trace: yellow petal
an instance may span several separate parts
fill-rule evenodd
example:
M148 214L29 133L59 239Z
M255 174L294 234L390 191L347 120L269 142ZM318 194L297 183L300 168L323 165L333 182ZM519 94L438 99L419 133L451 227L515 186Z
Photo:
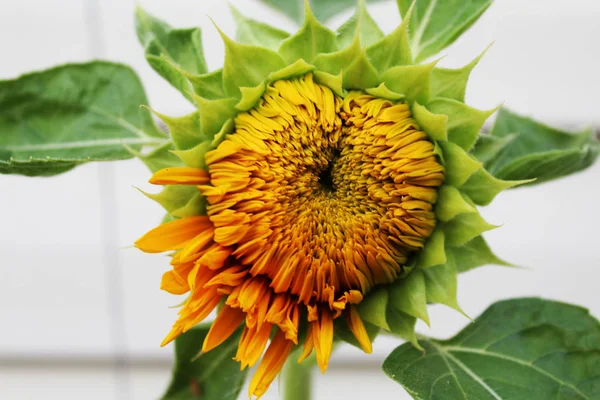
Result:
M164 185L173 184L181 184L196 185L205 184L210 181L210 177L208 171L196 168L180 167L168 167L170 168L165 168L158 171L153 175L149 181L152 184Z
M210 226L210 222L206 216L195 216L175 220L161 225L148 232L135 242L135 246L145 252L153 253L162 252L170 250L178 250L182 248L193 238L202 232Z

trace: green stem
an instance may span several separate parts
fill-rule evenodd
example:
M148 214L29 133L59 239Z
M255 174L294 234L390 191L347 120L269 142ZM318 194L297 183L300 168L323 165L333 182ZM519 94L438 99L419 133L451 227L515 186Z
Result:
M297 361L297 357L289 357L284 367L283 374L284 381L283 396L283 400L310 400L312 396L312 379L313 369L315 362L310 359L315 356L313 355L300 364Z

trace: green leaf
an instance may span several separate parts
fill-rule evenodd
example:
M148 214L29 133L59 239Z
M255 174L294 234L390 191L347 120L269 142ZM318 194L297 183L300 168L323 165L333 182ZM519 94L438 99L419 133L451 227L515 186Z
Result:
M140 42L145 48L145 56L151 67L183 94L187 98L191 101L190 90L190 84L183 72L194 74L203 74L207 72L206 62L204 58L201 37L201 32L199 28L179 29L173 29L163 21L145 12L142 8L138 6L135 13L136 31Z
M471 72L489 48L488 47L477 57L467 65L459 69L434 68L431 77L431 97L441 97L453 99L464 103L467 84Z
M333 52L337 50L336 34L321 24L312 13L307 1L306 3L304 24L297 33L283 41L279 50L279 53L288 64L293 63L300 59L309 63L313 61L318 54Z
M361 0L358 5L355 14L340 26L337 32L337 38L339 47L342 48L348 47L353 41L357 35L362 46L368 46L384 37L383 33L377 24L368 13L364 0Z
M412 3L415 2L415 6L411 16L410 24L411 40L411 49L417 63L437 53L452 43L466 30L472 25L491 4L493 0L471 0L467 2L460 0L397 0L401 15L405 17Z
M600 324L583 308L558 302L533 298L524 298L502 301L494 304L456 336L448 340L419 340L426 352L417 350L408 343L398 347L386 359L382 368L388 376L403 386L416 399L523 399L532 400L563 399L598 399L600 395Z
M265 47L276 51L280 46L282 41L289 37L289 33L258 21L247 18L238 10L230 4L229 5L235 20L236 26L236 40L240 43Z
M325 21L333 16L342 12L345 10L356 6L356 0L311 0L310 3L314 14L320 21ZM260 0L264 3L278 10L296 22L300 24L303 22L304 14L304 7L303 9L304 0ZM367 0L367 2L372 3L381 1L383 0Z
M231 359L235 356L242 330L237 331L222 344L210 352L197 355L208 332L209 326L204 324L198 326L179 336L175 341L175 364L172 379L167 390L161 399L166 400L202 399L207 400L233 400L237 399L245 380L248 370L240 371L239 363Z
M597 159L600 152L600 142L592 130L586 130L576 133L571 133L549 127L531 119L517 115L503 107L499 112L494 126L490 134L493 138L504 139L518 132L518 136L505 145L499 153L486 163L486 167L496 178L511 180L517 180L537 178L534 184L548 181L580 171L592 165Z
M483 236L478 236L460 247L449 247L447 251L451 252L455 260L457 272L462 273L481 266L488 265L513 266L513 265L499 258L493 253Z
M139 106L148 102L139 78L129 67L119 64L97 61L84 64L71 64L25 75L13 80L0 81L0 173L19 174L30 176L49 176L59 174L87 161L106 161L132 158L129 148L138 151L145 145L163 145L169 140L156 128L149 112Z

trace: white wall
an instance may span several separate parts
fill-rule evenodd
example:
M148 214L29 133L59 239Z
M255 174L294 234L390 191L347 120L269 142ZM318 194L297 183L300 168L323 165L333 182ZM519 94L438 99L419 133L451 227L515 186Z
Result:
M158 290L161 275L167 267L167 259L145 254L126 247L160 220L161 210L132 187L153 190L146 182L148 173L140 162L134 160L111 164L87 164L59 177L34 179L0 175L0 399L145 399L157 397L168 379L171 351L157 346L175 318L177 299ZM473 74L467 100L476 107L491 108L503 101L508 107L551 123L568 126L600 125L600 78L600 24L600 3L594 0L497 0L470 32L447 50L442 66L463 66L495 39L496 43ZM505 226L486 235L499 255L529 269L483 268L459 277L460 301L469 315L476 316L495 300L517 296L541 296L584 305L600 316L600 302L597 292L600 262L595 227L600 221L598 208L600 164L583 173L538 187L521 189L502 194L483 212L490 222ZM185 114L192 107L147 66L133 30L134 0L3 0L0 5L0 79L66 62L103 58L131 64L140 74L153 107L167 114ZM377 371L378 364L398 342L387 338L377 341L375 355L367 358L352 348L342 348L335 357L332 370L317 380L318 399L364 398L369 394L379 398L408 398L404 391ZM142 6L178 27L201 25L210 68L218 67L223 55L222 45L206 14L232 36L235 29L225 1L173 0L139 0ZM431 307L433 330L420 326L421 331L445 338L469 322L463 316L440 307ZM291 23L251 0L232 2L250 16L265 19L291 31ZM371 7L374 17L389 32L400 20L391 1ZM277 387L266 397L277 399Z

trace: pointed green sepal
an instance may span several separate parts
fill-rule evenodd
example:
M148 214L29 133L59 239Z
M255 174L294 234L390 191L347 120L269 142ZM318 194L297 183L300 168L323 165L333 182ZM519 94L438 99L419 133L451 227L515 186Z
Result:
M221 68L210 73L201 75L195 75L187 74L186 77L191 84L195 94L206 99L212 100L226 97L226 95L223 86L223 71Z
M176 149L187 149L192 147L204 139L200 123L200 116L197 111L190 114L179 117L172 117L161 114L149 108L150 111L164 122L168 129Z
M393 67L405 65L409 65L413 63L410 47L408 33L408 28L410 21L410 10L398 27L391 33L373 44L367 48L367 55L377 70L381 73Z
M395 102L404 99L405 97L404 95L393 91L388 88L385 84L386 83L382 83L378 86L373 88L369 88L364 90L369 94L376 97L386 99Z
M379 75L375 69L368 60L364 51L360 46L358 36L355 40L346 48L336 52L323 54L319 54L314 61L315 66L320 70L328 73L335 74L342 72L344 89L365 89L379 85Z
M501 180L494 177L482 167L482 168L472 175L466 183L461 187L461 191L468 195L475 203L482 206L490 204L497 194L504 190L520 185L535 181L535 179L513 181Z
M174 148L173 142L169 141L168 142L155 148L147 153L142 153L125 144L124 147L133 155L138 158L149 168L151 172L155 172L161 169L181 165L181 161L171 152Z
M492 115L498 108L485 111L475 109L455 100L442 98L437 98L428 103L427 106L430 111L437 114L444 114L448 116L448 140L452 141L468 151L472 148L476 141L482 126L488 117Z
M388 321L391 332L412 343L414 347L422 351L423 349L418 342L415 330L416 318L393 308L394 307L389 307L386 314L386 320Z
M327 53L322 53L317 55L314 60L313 63L319 70L333 74L337 74L341 71L345 70L357 57L362 50L359 41L358 37L355 37L354 41L351 42L349 46L338 51Z
M241 96L240 87L255 87L261 84L272 72L280 70L287 65L280 55L273 51L263 47L248 45L235 42L226 35L217 27L223 41L225 48L225 57L223 69L223 84L226 94L230 96L239 98Z
M274 82L279 80L290 79L295 77L302 76L306 74L315 70L315 66L307 63L301 59L293 63L278 71L272 73L268 78L269 82Z
M172 153L180 159L184 164L186 166L194 168L199 168L206 169L205 154L213 148L211 141L204 141L189 149L185 150L173 150Z
M445 179L448 184L458 187L462 186L475 172L481 168L482 164L468 155L461 147L451 142L437 142L443 151L443 157L445 169Z
M388 324L386 317L386 313L388 301L388 292L386 287L382 287L375 290L368 294L358 306L357 308L360 315L363 320L388 331L390 331L390 327Z
M195 186L185 185L168 185L164 186L163 190L156 194L147 193L138 188L138 190L146 196L160 204L166 211L170 213L185 206L195 195L199 194L198 190Z
M199 96L195 96L196 104L197 102L200 118L200 124L204 138L211 138L222 129L225 122L235 116L236 112L235 106L238 102L238 100L234 98L211 100L206 99Z
M495 265L511 267L515 267L515 266L501 259L494 254L485 240L482 236L478 236L460 247L450 247L446 250L452 254L455 260L457 272L460 273L465 272L478 267L486 265Z
M439 141L447 141L447 128L448 116L441 114L435 114L431 112L425 107L416 102L413 106L412 110L413 112L413 116L419 125L428 135L432 140Z
M472 61L470 63L459 69L434 68L431 77L431 97L442 97L464 102L467 84L471 72L483 56L491 46L490 45L478 56Z
M227 120L221 129L214 137L211 143L211 147L215 148L224 140L226 136L234 132L235 128L234 120L232 119Z
M339 48L345 48L351 44L355 37L359 37L360 42L363 46L367 46L382 39L384 35L380 28L367 11L366 5L364 0L359 0L355 14L349 19L341 25L337 32L337 37Z
M427 308L427 300L424 276L422 271L417 268L412 271L405 279L401 279L390 285L388 288L389 297L388 302L388 306L422 320L428 325L430 324Z
M453 219L460 214L474 212L478 211L468 203L458 189L449 185L442 185L438 191L438 200L436 204L436 216L442 221L446 222Z
M272 50L277 51L282 41L289 37L289 33L269 25L246 17L229 2L229 6L234 17L236 28L236 41L243 44L262 46Z
M472 155L485 164L493 160L505 148L518 138L519 133L513 133L502 137L497 137L486 134L487 135L480 135L475 145L471 151Z
M447 244L451 246L459 246L463 245L484 232L497 228L498 226L487 223L479 213L475 212L476 213L466 213L460 214L443 226Z
M448 260L445 264L423 270L425 280L427 299L427 303L442 304L454 309L469 318L460 307L457 300L457 272L454 258L449 253Z
M297 33L283 41L279 49L279 53L288 64L296 61L303 58L306 62L312 62L318 54L333 52L337 50L337 41L335 33L324 26L319 22L310 9L309 1L305 0L305 17L303 26Z
M419 254L417 264L417 268L427 268L447 263L447 259L445 249L445 237L443 229L437 227L428 239L424 247Z
M185 205L170 212L173 217L179 218L194 217L192 216L205 215L206 211L207 202L206 198L199 193L196 193Z
M381 81L378 72L368 60L364 49L361 50L347 68L343 69L343 88L360 90L378 86Z
M383 82L393 91L404 94L407 100L411 104L418 101L421 104L427 104L430 97L430 74L437 62L438 61L423 65L409 65L393 67L383 72L381 77Z
M331 74L326 72L316 70L314 73L314 82L324 85L328 87L338 96L343 97L344 95L343 81L342 72L336 75Z
M267 83L263 82L255 87L242 87L240 88L242 96L239 102L235 106L236 109L242 112L252 109L259 101L265 92Z

